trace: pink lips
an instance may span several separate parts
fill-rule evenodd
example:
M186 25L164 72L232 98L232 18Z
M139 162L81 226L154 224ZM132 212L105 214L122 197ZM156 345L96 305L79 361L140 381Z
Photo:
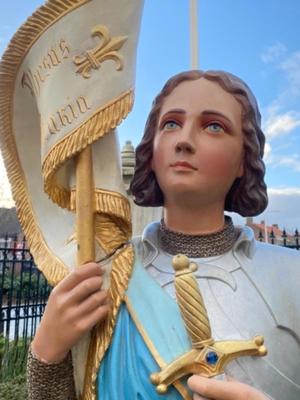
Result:
M182 167L194 170L197 170L197 168L196 168L187 162L185 161L180 161L176 162L172 164L171 163L171 167Z

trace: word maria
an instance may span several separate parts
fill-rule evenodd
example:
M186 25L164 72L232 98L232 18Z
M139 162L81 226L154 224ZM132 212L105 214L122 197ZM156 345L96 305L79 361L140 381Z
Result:
M50 134L56 134L60 132L63 128L70 125L83 114L90 110L91 108L85 96L79 96L76 100L71 102L64 107L59 109L59 110L49 117L47 125L48 125L48 130Z

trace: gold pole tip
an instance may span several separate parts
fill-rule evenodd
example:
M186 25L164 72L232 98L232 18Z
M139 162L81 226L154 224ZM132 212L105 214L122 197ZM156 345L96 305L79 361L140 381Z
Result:
M178 254L173 257L172 264L175 271L180 271L189 268L190 263L189 258L182 254Z

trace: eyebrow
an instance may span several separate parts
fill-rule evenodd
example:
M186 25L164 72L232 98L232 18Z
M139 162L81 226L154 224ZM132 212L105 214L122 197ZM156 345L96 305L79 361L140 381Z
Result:
M170 110L169 110L162 115L161 117L164 117L166 115L175 113L184 114L187 112L183 109L172 109Z
M201 115L214 115L222 118L226 120L231 126L232 128L233 126L234 125L232 120L224 114L218 111L214 110L204 110Z
M232 126L233 124L233 123L230 118L229 118L224 114L218 111L214 110L205 110L200 114L203 115L213 115L224 118ZM175 113L182 114L186 114L186 111L183 109L170 109L172 110L168 110L165 114L161 116L161 118L166 116L166 115Z

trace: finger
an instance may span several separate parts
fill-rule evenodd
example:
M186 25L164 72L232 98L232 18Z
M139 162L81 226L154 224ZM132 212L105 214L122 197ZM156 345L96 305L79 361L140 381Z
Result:
M55 289L61 291L68 291L72 289L81 282L93 276L101 276L105 273L104 272L103 268L98 265L100 264L92 263L88 263L78 267L59 283Z
M255 389L245 384L238 382L225 382L193 375L188 381L188 384L191 390L205 397L217 400L265 400L265 396L263 395Z
M193 396L193 400L210 400L197 394L194 394Z
M81 282L75 287L67 293L66 294L66 304L80 304L95 292L97 292L102 289L103 280L101 276L93 276Z
M103 305L108 305L108 292L105 290L99 290L93 293L79 305L76 309L76 314L80 316L85 315L91 312L97 308Z
M110 305L104 305L97 308L86 316L83 320L82 322L84 327L84 330L89 330L93 328L98 322L103 320L108 314L110 309Z

